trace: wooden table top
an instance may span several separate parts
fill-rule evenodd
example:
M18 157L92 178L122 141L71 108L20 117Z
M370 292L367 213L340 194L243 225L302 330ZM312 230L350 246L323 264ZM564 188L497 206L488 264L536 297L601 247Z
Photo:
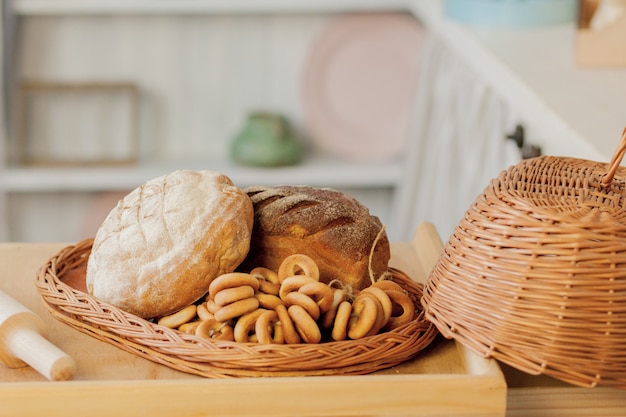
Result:
M577 388L545 376L530 376L494 361L480 358L453 342L440 337L414 360L395 368L366 376L349 376L278 378L247 378L230 380L211 380L181 372L139 357L80 332L56 320L50 315L35 288L36 271L68 243L0 243L0 288L40 316L46 325L48 339L72 356L78 365L74 381L50 382L29 367L13 369L0 365L0 415L39 415L45 409L48 416L80 415L88 408L92 416L119 414L133 415L149 411L153 417L217 414L246 416L255 415L404 415L415 414L437 416L471 415L492 416L571 416L626 415L626 391L606 388ZM424 282L441 248L441 242L433 229L427 227L416 234L416 241L393 243L391 265L402 270L414 279ZM290 393L292 400L280 405L274 400L258 399L247 401L247 406L237 405L244 393L255 392L260 395L271 389ZM311 394L302 390L312 391L319 398L305 410L300 401L310 401ZM351 392L361 390L354 399L346 393L346 384L349 380ZM213 399L213 406L197 397L202 393ZM36 395L40 398L34 402L24 398ZM269 410L259 410L259 404L265 404Z

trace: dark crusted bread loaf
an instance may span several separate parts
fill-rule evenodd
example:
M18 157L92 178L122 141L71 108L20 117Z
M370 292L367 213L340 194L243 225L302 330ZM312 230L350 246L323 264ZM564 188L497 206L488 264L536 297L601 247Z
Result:
M250 252L239 269L245 271L261 265L276 271L284 258L295 253L303 253L314 259L320 270L320 280L327 283L336 278L356 291L371 285L370 269L375 280L387 270L390 257L390 248L388 238L379 219L369 213L369 210L355 199L337 190L304 186L276 186L274 187L251 187L243 190L251 197L255 213Z

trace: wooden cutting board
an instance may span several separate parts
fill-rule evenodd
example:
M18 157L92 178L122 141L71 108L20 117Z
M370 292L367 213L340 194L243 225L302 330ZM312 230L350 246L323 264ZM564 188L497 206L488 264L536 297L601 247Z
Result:
M88 410L91 417L118 415L183 416L213 415L254 416L414 415L443 416L504 416L506 403L506 383L497 362L479 357L454 342L439 337L415 359L396 367L365 376L343 376L207 379L177 371L136 356L80 332L56 320L48 313L35 288L36 272L47 260L68 244L30 243L2 243L0 247L0 288L38 314L47 326L49 339L75 359L77 367L74 381L50 382L30 368L11 369L0 366L0 416L39 416L45 410L47 417L82 415ZM391 265L402 270L418 281L425 282L442 248L441 240L432 225L424 224L417 228L414 241L393 243Z

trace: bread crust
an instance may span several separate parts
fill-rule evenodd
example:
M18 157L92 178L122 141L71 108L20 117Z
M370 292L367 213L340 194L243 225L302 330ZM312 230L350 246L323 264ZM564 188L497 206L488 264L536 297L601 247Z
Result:
M86 281L88 292L99 299L144 318L158 317L172 313L194 302L206 293L212 280L223 273L234 271L249 252L253 219L253 206L247 195L226 176L212 171L179 170L149 181L126 195L110 213L97 231L87 267Z
M250 196L254 207L255 217L251 243L251 250L241 266L241 271L263 265L276 271L284 258L295 253L303 253L314 259L320 270L320 280L327 283L337 279L354 290L359 290L371 284L370 269L370 251L373 276L374 280L387 271L390 257L390 248L388 238L378 217L371 215L366 207L350 196L335 189L285 185L272 187L250 187L243 190Z

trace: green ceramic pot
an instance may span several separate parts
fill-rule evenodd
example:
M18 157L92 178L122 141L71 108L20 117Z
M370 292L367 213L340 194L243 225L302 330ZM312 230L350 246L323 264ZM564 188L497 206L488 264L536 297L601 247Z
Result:
M291 165L298 163L302 156L302 148L284 116L278 114L263 112L256 112L249 115L244 126L234 139L231 148L231 157L237 162L245 165L269 167Z

